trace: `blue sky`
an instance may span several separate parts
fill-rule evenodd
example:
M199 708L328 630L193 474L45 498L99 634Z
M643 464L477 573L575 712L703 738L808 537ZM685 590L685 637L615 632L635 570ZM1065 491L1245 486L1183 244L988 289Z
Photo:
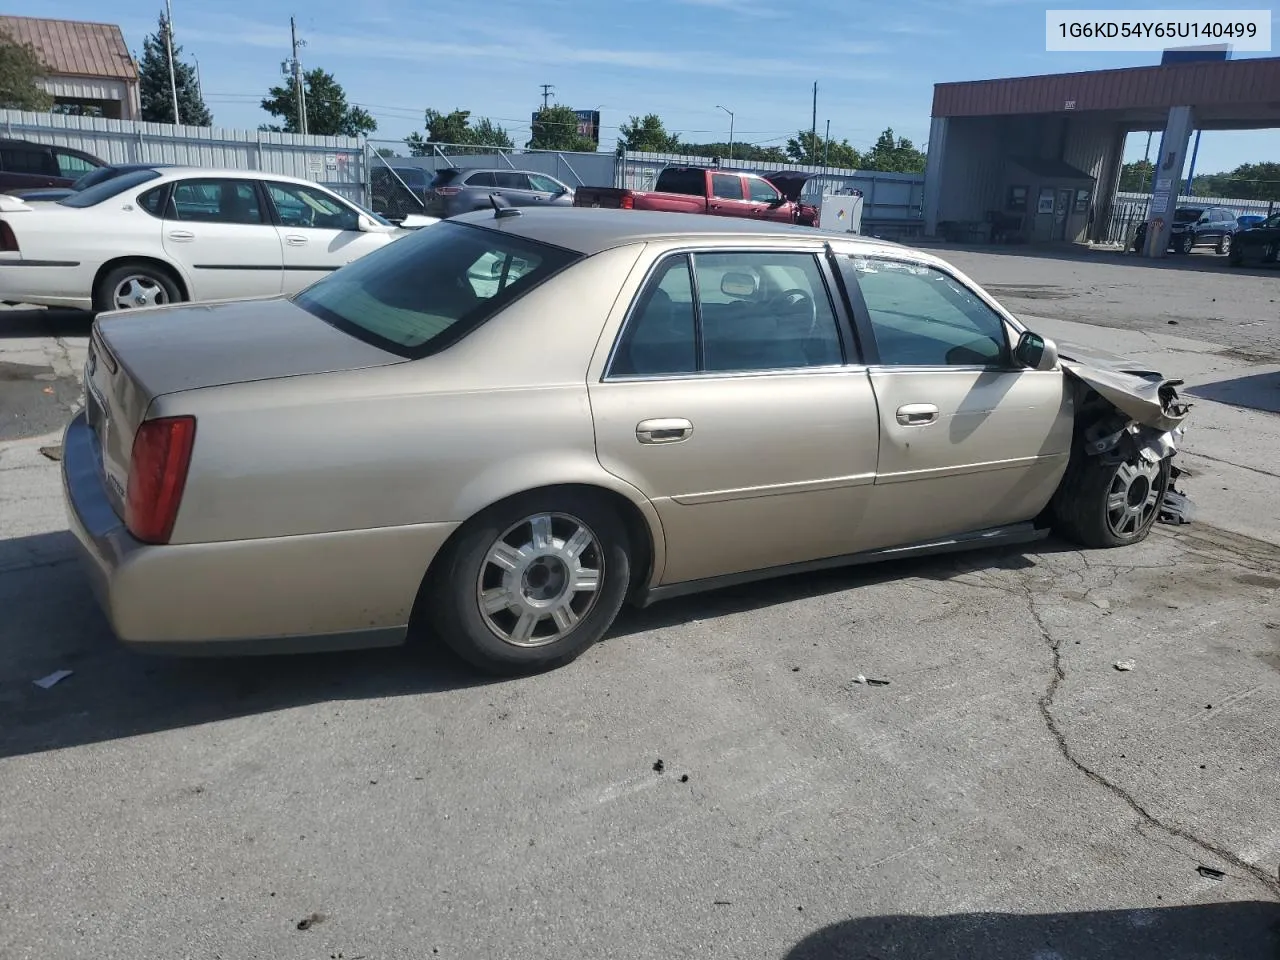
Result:
M554 84L556 101L577 108L602 110L602 146L608 147L628 115L657 112L673 131L692 141L727 140L729 119L716 105L734 110L737 140L780 144L811 121L811 83L818 81L818 132L830 121L832 136L866 149L887 125L921 146L927 138L933 83L1158 63L1160 53L1090 54L1044 52L1044 10L1105 4L1003 0L650 0L487 0L483 3L325 0L172 0L175 34L186 55L198 58L203 87L217 125L253 128L268 119L257 105L289 54L289 15L297 17L305 66L329 69L345 87L350 101L364 105L380 123L374 137L395 140L420 127L422 108L462 108L499 121L522 143L543 83ZM143 36L153 31L164 0L116 0L108 9L96 0L8 0L5 13L112 21L121 25L131 49L140 54ZM1205 133L1196 169L1208 173L1244 162L1280 159L1280 131ZM1205 9L1210 2L1128 0L1110 5L1127 9ZM1128 154L1142 156L1146 136L1131 137Z

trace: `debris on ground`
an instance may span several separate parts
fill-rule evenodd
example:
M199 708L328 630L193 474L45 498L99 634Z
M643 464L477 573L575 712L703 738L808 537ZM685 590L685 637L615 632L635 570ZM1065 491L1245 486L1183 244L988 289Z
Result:
M306 930L325 921L326 917L323 913L313 913L297 922L296 929L301 930Z
M658 759L653 765L652 769L657 773L661 773L664 771L665 767L664 763L662 759Z
M64 669L56 671L40 679L33 681L35 685L47 690L73 674L73 671Z
M689 777L686 773L680 777L680 783L686 783L689 781Z
M1116 661L1113 666L1118 671L1125 672L1132 671L1136 665L1136 661L1132 659Z
M61 444L53 446L45 446L39 448L39 453L48 459L54 461L61 461L63 454L63 449Z
M890 681L881 679L868 678L862 674L858 674L853 680L854 683L875 686L880 686L889 685Z
M1202 865L1197 867L1197 872L1203 877L1217 881L1221 881L1225 876L1225 872Z

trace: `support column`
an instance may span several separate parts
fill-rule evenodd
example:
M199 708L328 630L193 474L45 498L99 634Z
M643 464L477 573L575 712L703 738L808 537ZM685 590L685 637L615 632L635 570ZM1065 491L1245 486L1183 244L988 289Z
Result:
M1099 169L1099 175L1095 186L1094 203L1094 219L1088 238L1095 243L1101 243L1109 224L1119 183L1124 156L1124 150L1127 139L1127 133L1123 127L1117 125L1111 137Z
M1193 109L1189 106L1176 106L1169 109L1166 127L1161 138L1159 153L1156 158L1152 196L1147 220L1146 247L1142 255L1149 257L1164 257L1168 248L1173 218L1182 184L1181 179L1194 122Z
M945 151L949 120L944 118L932 118L928 145L923 200L924 232L927 237L936 237L940 213L940 202L942 194Z

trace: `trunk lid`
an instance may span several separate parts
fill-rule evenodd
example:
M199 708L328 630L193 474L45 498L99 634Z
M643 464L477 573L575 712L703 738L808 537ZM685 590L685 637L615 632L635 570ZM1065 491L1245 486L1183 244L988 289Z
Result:
M86 416L98 444L106 485L117 513L122 516L133 436L155 397L208 387L387 365L405 360L348 335L283 298L174 306L104 314L93 324L85 366Z
M816 174L797 171L780 171L764 175L763 178L777 188L787 200L794 202L798 201L805 185Z
M574 193L573 205L577 207L596 207L608 209L618 209L624 206L624 197L634 197L633 191L618 188L596 187L581 186L577 188Z

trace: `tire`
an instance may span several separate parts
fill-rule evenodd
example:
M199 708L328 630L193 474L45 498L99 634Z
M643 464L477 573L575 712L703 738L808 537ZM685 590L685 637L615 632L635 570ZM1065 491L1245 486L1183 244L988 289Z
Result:
M1223 234L1219 239L1215 247L1216 253L1220 255L1229 255L1233 247L1232 238L1231 234Z
M1237 245L1232 244L1228 254L1228 264L1233 267L1238 267L1243 265L1244 261L1243 255Z
M1054 529L1061 536L1091 550L1133 545L1145 539L1158 518L1160 507L1170 482L1171 463L1168 457L1154 464L1138 459L1121 463L1109 463L1097 457L1086 457L1077 449L1053 504Z
M534 673L568 664L597 642L613 623L626 598L631 578L630 545L626 526L613 508L599 495L550 490L521 495L487 509L463 526L431 573L425 589L426 615L438 636L464 660L488 674L507 675ZM595 590L569 590L574 563L582 573L596 572ZM577 553L565 553L576 531L589 542ZM578 583L590 583L590 577L582 577Z
M1174 246L1175 252L1179 254L1185 255L1190 253L1194 244L1192 238L1185 234L1177 239Z
M1276 263L1280 252L1276 243L1273 242L1266 245L1263 250L1262 257L1262 262L1266 264L1272 264Z
M126 263L109 271L101 277L93 292L93 304L95 313L115 310L182 302L184 298L176 282L166 269L153 264L140 262L131 264ZM135 291L133 296L128 295L129 288ZM132 300L132 304L125 304L126 300Z

